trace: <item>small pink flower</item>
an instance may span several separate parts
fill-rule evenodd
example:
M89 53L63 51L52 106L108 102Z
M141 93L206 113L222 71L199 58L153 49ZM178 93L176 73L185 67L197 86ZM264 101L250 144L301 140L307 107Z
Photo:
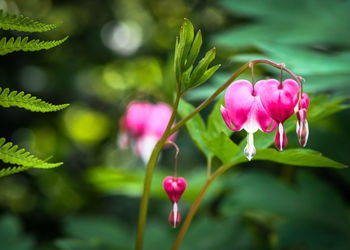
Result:
M179 177L175 179L171 176L167 176L164 180L163 183L163 187L169 198L171 202L175 203L178 202L186 188L186 184L187 186L185 179L181 177Z
M172 203L172 209L169 216L169 223L175 228L180 222L180 214L178 210L178 206L177 204L186 188L187 185L185 179L181 177L175 178L171 176L167 176L164 180L163 183L163 187L169 198Z
M300 101L300 109L296 112L297 118L297 124L296 129L297 135L299 142L302 147L305 147L306 144L308 139L309 131L307 119L307 109L309 105L309 98L307 94L305 93L303 93L301 98Z
M118 143L121 148L125 148L131 142L134 152L142 159L145 164L147 163L155 145L162 136L166 128L172 113L171 107L164 103L153 104L146 102L132 102L128 107L125 116L121 118L120 125L120 131L118 141ZM176 136L175 133L169 137L168 140L174 140Z
M221 112L224 120L229 128L234 131L238 131L242 129L246 130L248 134L248 138L247 145L244 150L245 156L250 160L254 157L256 150L254 146L253 134L259 129L264 132L269 132L273 131L277 124L273 120L267 113L261 103L260 97L261 89L265 81L258 81L253 88L252 84L246 80L239 80L232 83L228 88L225 95L225 103L226 109L221 105ZM272 122L273 122L272 127L268 129Z
M266 111L271 117L274 120L278 123L278 129L275 138L275 143L276 147L279 151L283 151L287 144L287 139L283 124L285 120L286 120L294 113L294 109L298 101L298 96L299 86L297 82L291 79L285 80L281 86L280 82L274 79L270 79L265 81L263 85L260 88L260 96L261 102Z

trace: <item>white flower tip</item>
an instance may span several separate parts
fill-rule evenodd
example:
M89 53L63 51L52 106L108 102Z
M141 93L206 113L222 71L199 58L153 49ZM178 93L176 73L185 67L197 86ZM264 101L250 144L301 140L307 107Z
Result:
M253 135L254 134L250 133L248 135L248 139L247 144L244 150L244 154L248 160L249 161L251 161L254 156L255 156L256 152L256 150L254 146Z

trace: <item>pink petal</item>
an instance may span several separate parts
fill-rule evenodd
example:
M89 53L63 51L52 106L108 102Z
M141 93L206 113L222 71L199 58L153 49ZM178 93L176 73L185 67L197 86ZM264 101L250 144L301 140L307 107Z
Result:
M301 98L300 103L301 108L306 109L308 108L309 104L309 96L305 93L303 93Z
M240 130L248 118L248 116L254 101L254 97L252 95L253 89L252 85L249 81L245 80L239 80L232 83L228 88L225 95L225 104L228 116L230 120L235 127L236 130Z
M266 81L262 80L257 82L254 86L254 101L251 112L253 113L252 115L255 119L259 125L260 129L264 132L272 132L275 128L277 124L276 124L266 111L263 106L260 99L260 89L263 84ZM268 129L272 122L273 122L272 127Z
M129 132L135 136L140 136L144 132L147 120L151 111L152 105L146 102L133 102L128 106L127 111L125 117L125 121L124 125L128 131Z
M159 139L161 138L166 128L171 116L172 112L171 108L166 104L164 103L160 103L152 106L150 111L146 120L145 129L145 133L150 134L156 135Z
M226 124L231 130L235 131L239 131L241 129L239 128L240 129L233 128L231 122L230 117L228 111L229 110L226 110L221 104L220 110L223 118Z
M173 176L168 176L164 179L163 183L163 187L165 191L168 195L169 199L173 202L178 202L186 188L186 184L187 186L185 179L181 177L176 178L176 181Z
M297 82L291 79L288 79L283 82L282 87L280 87L280 83L274 79L269 79L271 80L266 80L259 90L259 94L261 102L266 111L273 119L279 123L282 123L290 117L294 112L294 108L298 101L298 94L299 86Z

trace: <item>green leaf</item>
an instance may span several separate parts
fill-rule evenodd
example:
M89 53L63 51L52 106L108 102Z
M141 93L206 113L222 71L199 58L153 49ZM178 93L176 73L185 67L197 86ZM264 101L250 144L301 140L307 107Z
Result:
M191 78L190 87L195 86L197 86L199 83L200 78L201 78L207 69L211 61L213 61L215 57L216 52L216 48L213 48L207 52L205 56L201 59L196 67L193 72L191 76Z
M69 104L58 105L54 105L41 100L42 99L36 99L38 98L30 95L31 94L26 94L23 92L11 91L7 88L3 90L0 86L0 106L8 108L14 106L27 109L28 110L35 112L48 112L57 111L65 108L69 106Z
M326 157L322 156L322 154L314 150L298 148L299 149L288 149L282 152L280 152L275 149L268 148L266 149L258 149L253 159L256 160L266 160L290 165L310 167L324 167L339 168L343 168L347 167L345 165L330 159ZM235 164L236 163L247 161L245 157L242 155L236 160Z
M192 65L183 73L182 78L182 82L186 90L187 86L189 86L190 82L190 77L193 67Z
M216 103L211 113L208 118L208 120L207 137L211 137L211 138L215 136L221 132L224 132L227 136L231 136L232 132L227 126L222 117L222 115L220 109L221 105L224 105L225 100L225 96L223 94L221 97Z
M209 79L221 66L219 63L218 65L216 65L212 67L205 71L201 78L192 86L190 87L195 87L203 83Z
M200 29L197 33L192 45L191 49L187 58L186 65L185 69L193 65L199 53L202 43L202 37Z
M200 115L201 114L196 114L193 118L186 122L186 126L192 139L199 149L205 154L208 159L212 156L212 152L207 148L206 144L201 135L206 131L205 123L204 122ZM181 99L179 104L178 111L179 115L183 118L185 117L194 110L194 107L189 103L188 103L182 99Z
M182 31L180 37L180 42L182 38L184 42L184 46L183 51L181 57L181 63L180 61L181 66L181 70L182 72L188 69L191 65L187 65L186 63L187 57L189 53L193 40L194 36L194 28L191 22L187 19L186 18L182 27Z
M50 49L57 46L61 44L68 39L68 36L60 40L55 41L42 41L33 39L28 42L28 37L23 38L19 37L18 36L15 42L14 37L10 38L7 42L7 37L3 37L0 41L0 55L6 55L6 54L18 51L37 51L45 49L46 50Z
M10 175L24 171L32 167L24 166L18 166L16 167L12 167L4 168L0 170L0 177L2 177Z
M231 162L239 150L239 148L224 132L220 132L218 135L211 139L207 138L204 134L202 136L207 146L214 154L216 156L221 160L223 164L225 164Z
M23 149L18 149L18 145L13 145L13 143L9 142L6 143L6 141L4 138L0 138L0 158L3 162L13 164L19 165L27 167L42 168L52 168L57 167L63 164L64 163L58 162L60 163L48 163L42 160L41 160Z
M42 32L49 31L57 27L59 25L57 24L45 24L31 19L22 15L16 16L18 15L13 14L5 13L5 15L3 10L0 10L0 28L6 30L12 30L28 32Z

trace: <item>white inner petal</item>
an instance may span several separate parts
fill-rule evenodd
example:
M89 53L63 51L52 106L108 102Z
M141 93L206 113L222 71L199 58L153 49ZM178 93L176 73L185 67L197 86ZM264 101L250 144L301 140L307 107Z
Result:
M303 146L305 147L308 139L309 133L309 129L307 120L305 120L305 130L306 128L305 142Z
M254 140L253 135L254 134L250 133L249 132L247 140L247 144L244 150L244 154L249 161L255 156L256 152L256 150L254 144Z
M173 215L174 223L173 227L176 228L177 211L178 211L177 203L175 203L177 202L173 203Z
M255 133L260 127L256 119L255 118L255 113L256 105L255 100L248 115L248 119L247 120L243 126L244 129L249 133Z
M284 150L283 149L283 129L284 131L282 123L279 123L279 129L278 127L279 131L280 146L280 151Z

